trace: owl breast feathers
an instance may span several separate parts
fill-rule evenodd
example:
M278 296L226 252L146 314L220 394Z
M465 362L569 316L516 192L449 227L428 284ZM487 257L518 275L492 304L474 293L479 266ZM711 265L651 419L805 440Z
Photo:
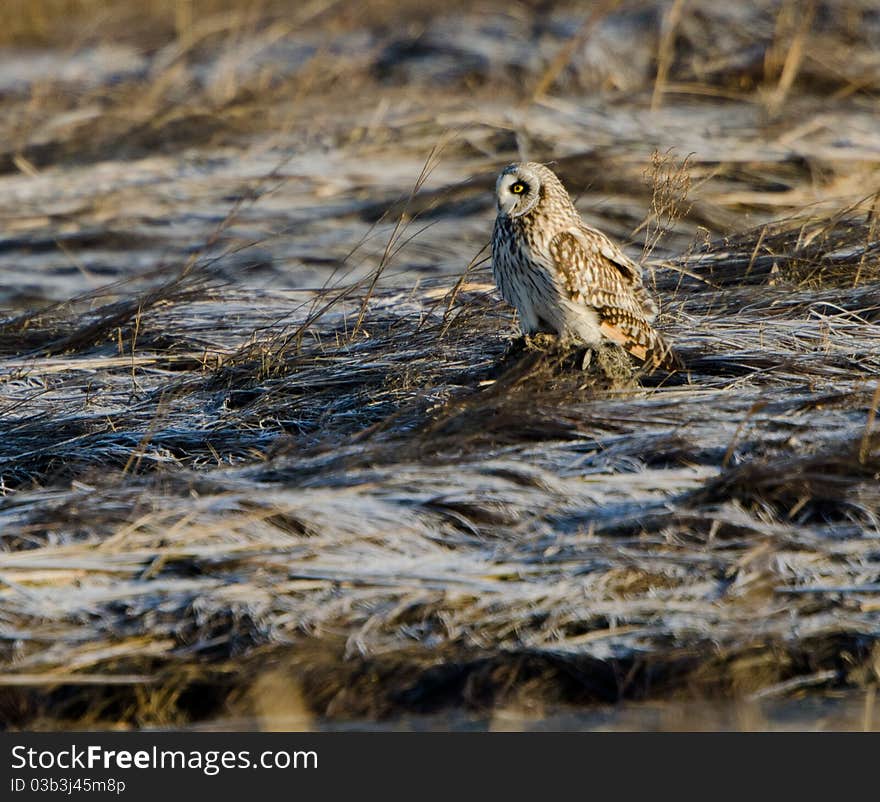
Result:
M509 165L499 176L496 186L497 215L492 240L493 274L503 298L517 309L523 334L547 331L594 346L605 340L614 342L651 367L675 368L679 363L668 344L651 325L658 309L642 284L641 268L626 256L609 238L584 223L558 178L550 169L535 162Z

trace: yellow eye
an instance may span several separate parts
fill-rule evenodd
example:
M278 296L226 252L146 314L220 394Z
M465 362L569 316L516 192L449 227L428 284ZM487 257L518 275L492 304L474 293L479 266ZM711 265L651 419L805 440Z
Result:
M525 184L518 182L511 186L510 191L515 194L522 194L525 190Z

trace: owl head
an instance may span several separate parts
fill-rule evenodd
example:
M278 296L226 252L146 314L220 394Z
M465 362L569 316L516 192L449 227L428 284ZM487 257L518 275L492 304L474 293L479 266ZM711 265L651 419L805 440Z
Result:
M502 170L496 182L496 202L499 215L505 215L515 218L532 211L541 200L551 196L570 203L567 193L556 175L544 165L533 162L512 163Z

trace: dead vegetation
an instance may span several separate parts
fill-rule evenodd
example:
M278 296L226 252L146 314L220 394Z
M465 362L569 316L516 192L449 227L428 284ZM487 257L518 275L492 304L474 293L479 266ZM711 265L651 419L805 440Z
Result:
M236 22L223 3L157 3L115 10L82 45L91 48L125 13L155 15L131 73L64 93L55 81L2 90L10 146L0 179L4 315L0 321L0 717L8 727L184 726L217 719L273 726L272 713L291 725L467 710L483 715L671 699L766 701L850 688L873 701L878 677L880 319L876 127L865 109L877 90L868 41L876 21L868 4L848 3L846 15L815 2L808 24L799 24L790 4L619 4L587 19L573 7L462 10L426 17L401 6L410 27L382 25L389 3L371 3L360 17L347 3L303 5L321 13L292 19L283 4L244 5ZM517 341L511 315L495 297L483 249L492 219L490 187L499 164L524 156L554 160L588 219L644 249L661 305L660 323L686 363L684 372L643 375L612 348L592 355ZM6 29L15 45L55 44L48 2L28 30ZM622 34L634 44L627 65L609 55ZM827 42L848 43L845 64ZM243 69L268 51L262 72ZM533 42L528 58L509 40Z
M449 285L373 293L357 337L345 336L361 304L355 296L328 306L267 292L228 319L242 301L235 288L176 284L160 304L131 300L102 312L57 354L59 320L31 321L28 356L4 356L3 526L2 582L7 696L22 725L46 718L173 725L218 712L247 714L250 660L283 670L318 716L377 716L465 704L479 709L508 702L526 686L533 704L580 704L673 695L687 688L706 696L758 693L796 679L832 687L872 683L876 631L878 442L869 422L880 359L875 324L846 310L861 288L831 286L812 315L792 301L808 292L781 278L757 286L747 258L756 245L743 239L738 255L727 241L715 245L742 267L743 282L667 295L664 327L685 347L690 374L644 378L641 386L604 379L601 359L584 373L575 357L538 350L513 351L506 317L475 273L447 309ZM293 348L288 344L311 306L325 307ZM136 325L139 339L133 355L111 349L121 328L124 343ZM850 217L837 223L856 241L866 223ZM734 313L724 299L732 291L750 295ZM23 694L21 685L57 689Z

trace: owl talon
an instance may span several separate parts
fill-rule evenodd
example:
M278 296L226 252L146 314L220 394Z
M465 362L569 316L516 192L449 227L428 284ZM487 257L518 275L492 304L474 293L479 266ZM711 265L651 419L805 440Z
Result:
M587 348L583 356L581 367L581 371L586 371L592 361L593 351L591 348Z

